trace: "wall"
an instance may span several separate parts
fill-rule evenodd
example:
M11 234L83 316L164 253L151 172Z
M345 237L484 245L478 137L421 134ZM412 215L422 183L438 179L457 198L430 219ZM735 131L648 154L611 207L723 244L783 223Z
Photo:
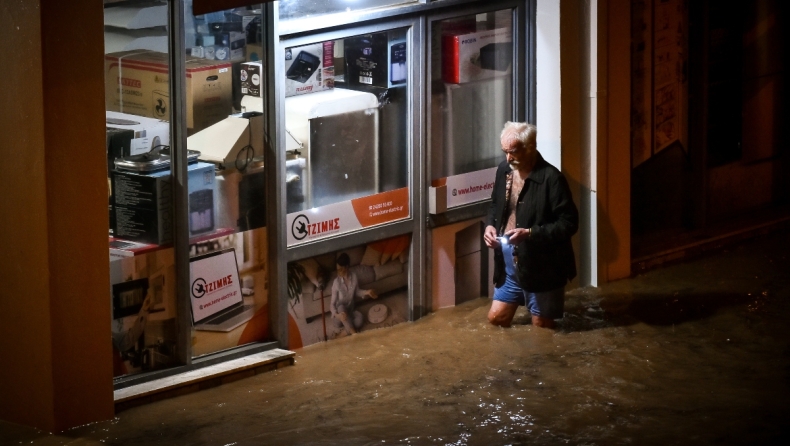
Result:
M85 0L70 2L46 0L39 2L3 2L0 16L2 37L12 52L6 55L10 88L2 89L2 103L15 105L3 108L0 148L9 162L1 165L2 191L0 206L4 252L2 270L4 312L0 316L0 354L4 359L0 374L0 418L49 430L56 430L112 417L113 409L110 331L109 272L107 242L108 225L103 93L103 20L101 3Z
M598 239L600 268L599 277L603 283L631 276L631 176L630 121L631 102L630 87L630 22L630 0L599 0L598 32L599 70L598 87L601 99L600 119L598 130Z
M544 159L559 169L562 169L561 144L561 129L562 125L561 108L560 61L560 4L555 0L538 0L536 7L536 118L538 129L537 146Z
M560 2L561 69L562 145L562 166L574 193L574 198L580 209L580 233L573 243L580 263L578 285L583 286L599 284L629 276L631 259L630 208L630 57L629 53L630 31L630 8L626 0L600 0L580 1L568 0Z
M0 228L0 243L4 252L0 259L0 280L4 284L0 298L4 306L0 316L0 353L4 359L0 372L0 417L21 423L42 426L50 425L53 419L51 345L49 305L50 301L48 257L47 207L44 147L44 119L40 112L43 103L39 9L37 0L13 3L3 2L0 11L0 27L4 41L12 51L4 60L16 62L3 65L6 84L15 88L0 88L0 103L15 105L2 108L3 117L0 121L0 148L4 159L14 161L0 163ZM17 401L27 401L26 405L10 404Z

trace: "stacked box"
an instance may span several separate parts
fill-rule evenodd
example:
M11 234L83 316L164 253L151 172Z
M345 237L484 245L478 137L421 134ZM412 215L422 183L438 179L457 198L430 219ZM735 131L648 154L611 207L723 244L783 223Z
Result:
M117 170L112 172L113 206L115 217L113 222L112 233L115 238L160 245L172 242L172 184L170 171L166 170L150 173L141 173ZM214 230L216 210L215 195L215 181L214 165L200 162L188 165L189 225L190 236Z
M169 121L170 116L168 54L144 50L136 50L109 54L105 55L106 103L106 110L127 113ZM186 112L187 126L190 133L194 133L226 118L232 112L232 78L230 62L208 60L186 56Z
M327 41L314 44L286 49L285 60L286 79L285 84L286 89L285 96L287 97L326 90L334 88L334 41Z
M261 97L262 64L259 62L246 62L241 64L240 74L241 88L241 94L257 97Z
M452 33L443 35L442 48L442 56L443 80L447 83L462 83L486 79L512 72L513 48L512 30L508 28L499 28L497 29L465 33Z
M366 85L382 87L388 87L388 61L389 57L388 38L387 33L376 33L357 36L345 39L344 44L345 56L345 80L348 85Z

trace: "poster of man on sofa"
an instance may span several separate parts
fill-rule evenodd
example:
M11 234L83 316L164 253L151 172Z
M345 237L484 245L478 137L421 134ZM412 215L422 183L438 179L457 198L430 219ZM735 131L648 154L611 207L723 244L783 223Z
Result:
M347 336L373 329L391 326L408 320L408 283L410 236L405 235L353 247L289 263L288 268L288 286L289 312L299 330L303 346Z

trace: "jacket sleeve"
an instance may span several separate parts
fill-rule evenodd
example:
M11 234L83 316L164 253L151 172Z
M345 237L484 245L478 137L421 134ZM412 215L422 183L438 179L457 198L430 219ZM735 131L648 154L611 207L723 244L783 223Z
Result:
M556 243L567 241L578 231L579 217L577 208L573 201L571 192L567 181L563 175L561 174L551 176L548 186L550 187L549 196L551 212L557 219L553 222L531 228L530 237L531 241L546 243Z

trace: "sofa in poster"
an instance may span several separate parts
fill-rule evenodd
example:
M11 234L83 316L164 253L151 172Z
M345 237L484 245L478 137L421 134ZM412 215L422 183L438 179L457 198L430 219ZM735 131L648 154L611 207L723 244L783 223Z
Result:
M348 274L355 276L358 290L354 298L354 314L349 316L358 332L389 326L408 320L408 283L410 236L406 235L338 251L290 263L288 267L289 297L289 312L295 323L304 346L349 335L349 330L333 315L332 306L333 288L338 280L338 263L343 255L348 257ZM365 290L371 290L376 297L365 294Z

